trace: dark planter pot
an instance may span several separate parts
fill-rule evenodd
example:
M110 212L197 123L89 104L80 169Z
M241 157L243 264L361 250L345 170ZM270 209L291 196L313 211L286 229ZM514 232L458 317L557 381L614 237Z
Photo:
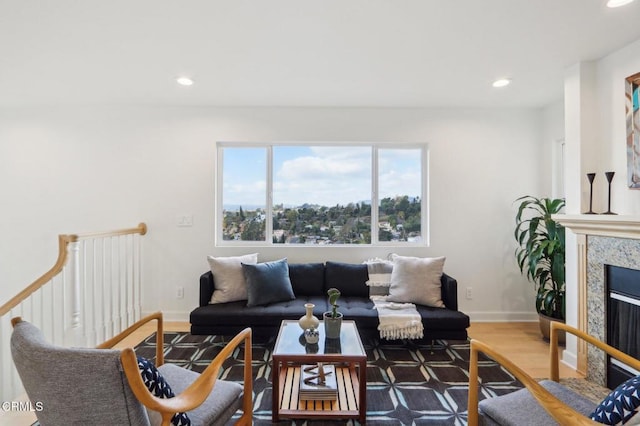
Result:
M326 338L331 339L336 339L340 338L340 333L343 315L340 312L336 318L331 318L331 312L326 312L323 314L324 326L325 330Z
M556 322L565 323L565 321L547 316L539 312L539 322L540 330L545 341L550 341L550 326L551 322ZM565 331L561 330L558 334L558 343L561 345L565 345L566 340Z

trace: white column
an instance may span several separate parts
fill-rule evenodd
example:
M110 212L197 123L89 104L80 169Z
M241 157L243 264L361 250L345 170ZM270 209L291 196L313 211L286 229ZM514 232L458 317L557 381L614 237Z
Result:
M582 62L567 69L565 75L565 169L566 213L570 215L579 214L587 209L588 201L588 183L585 173L590 172L599 172L594 167L597 156L598 121L596 115L596 67L594 62ZM581 327L580 296L579 286L580 272L579 257L580 245L574 233L567 231L566 246L566 324ZM576 369L579 363L577 338L568 334L565 352L562 357ZM600 172L596 179L603 179L604 175Z

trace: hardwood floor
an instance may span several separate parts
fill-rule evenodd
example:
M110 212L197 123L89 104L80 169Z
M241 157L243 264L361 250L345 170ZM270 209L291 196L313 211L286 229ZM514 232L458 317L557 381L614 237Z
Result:
M469 337L482 341L491 346L509 359L531 376L537 379L549 377L549 344L541 338L538 322L516 322L504 323L472 323L468 331ZM585 377L561 362L560 367L560 378L575 377Z
M135 346L151 334L156 331L155 321L152 321L134 332L114 347L120 349ZM164 321L164 331L188 332L190 329L190 324L187 322L174 322Z
M542 339L539 331L537 322L483 323L473 322L469 330L469 336L485 343L495 348L533 377L538 379L549 377L549 344ZM35 416L31 413L6 413L0 413L0 425L31 425L35 420ZM141 328L115 347L119 348L134 346L156 330L153 323ZM189 323L183 322L164 322L164 331L189 331ZM561 362L560 371L561 377L583 377L575 371Z

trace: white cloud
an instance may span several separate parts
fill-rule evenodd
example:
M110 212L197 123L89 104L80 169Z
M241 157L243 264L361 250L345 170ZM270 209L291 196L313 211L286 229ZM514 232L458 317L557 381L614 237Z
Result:
M348 146L296 147L289 149L285 147L278 147L278 160L274 159L273 202L277 204L296 205L307 203L330 206L371 200L371 147ZM420 195L420 165L419 150L381 149L379 153L380 169L380 177L379 188L381 197L400 195ZM249 151L245 150L235 158L236 163L225 164L224 204L264 205L266 193L266 181L256 176L262 176L266 173L264 163L256 165ZM256 156L260 160L264 160L262 156Z
M295 159L283 162L282 168L276 172L276 177L280 179L289 179L293 180L300 179L323 179L330 176L353 177L362 177L370 175L370 163L364 163L360 160L330 158L310 157L300 157Z
M223 194L224 197L223 202L224 205L265 205L266 199L266 182L263 180L259 181L251 182L247 183L241 182L232 183L234 182L224 183Z
M392 197L399 195L420 196L420 173L415 171L401 172L397 170L392 170L381 175L379 181L379 190L381 198Z
M275 174L274 185L274 203L281 203L298 205L304 203L311 203L329 206L366 200L370 199L371 187L371 164L370 149L334 147L313 147L310 155L285 160Z

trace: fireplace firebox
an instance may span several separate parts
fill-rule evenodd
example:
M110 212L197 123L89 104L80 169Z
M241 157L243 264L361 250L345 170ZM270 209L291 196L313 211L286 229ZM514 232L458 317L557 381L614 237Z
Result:
M607 306L606 307L606 341L610 345L635 358L640 359L640 274L639 270L610 265L604 265ZM613 389L628 379L640 374L639 372L614 359L607 357L607 387Z

